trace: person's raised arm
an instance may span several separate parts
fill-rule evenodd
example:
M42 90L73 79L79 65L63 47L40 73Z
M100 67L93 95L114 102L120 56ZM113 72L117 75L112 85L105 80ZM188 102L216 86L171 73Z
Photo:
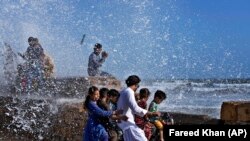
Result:
M91 59L94 63L96 67L98 67L102 66L102 65L105 61L105 59L103 58L99 59L99 57L97 55L93 54L90 56L90 61Z

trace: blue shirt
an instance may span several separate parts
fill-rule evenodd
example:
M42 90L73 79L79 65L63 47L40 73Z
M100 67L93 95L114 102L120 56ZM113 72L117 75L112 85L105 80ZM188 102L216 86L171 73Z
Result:
M101 73L99 69L105 61L105 59L100 57L100 55L98 55L93 52L92 52L89 57L88 66L88 72L89 76L96 76L101 74L99 73Z
M108 134L107 133L105 129L101 124L99 118L102 117L110 117L112 115L112 111L106 111L99 108L95 101L90 101L87 106L88 106L88 119L86 125L84 129L84 136L83 140L86 141L98 141L104 134Z
M26 51L25 53L25 57L28 61L35 60L41 60L42 56L44 55L44 51L42 47L43 46L37 45L33 46L29 46Z

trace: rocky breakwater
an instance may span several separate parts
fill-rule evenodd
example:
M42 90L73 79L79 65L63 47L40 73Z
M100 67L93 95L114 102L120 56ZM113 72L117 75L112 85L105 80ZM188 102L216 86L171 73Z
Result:
M53 91L55 95L59 96L68 97L82 97L82 94L87 92L88 87L94 85L100 88L103 87L111 88L115 89L120 90L121 86L121 82L115 78L113 77L75 77L77 78L72 77L70 78L61 78L53 79L52 82L48 83L51 85L48 86L53 86L52 84L54 84L54 86L55 87L49 87L48 90Z
M6 97L0 96L0 121L1 119L0 128L0 140L37 140L72 140L81 140L82 134L82 130L84 126L86 118L86 115L82 107L83 99L65 99L63 98L55 100L49 99L22 99L10 97Z
M50 104L47 103L49 102L45 100L33 99L20 99L11 97L7 97L1 96L0 99L0 110L1 124L0 122L1 135L0 139L5 140L15 140L38 139L42 139L45 134L47 134L47 132L51 124L51 118L53 118L53 113Z
M18 93L12 93L4 91L0 94L0 140L24 141L29 140L46 140L50 141L55 140L55 141L68 140L68 141L75 140L81 140L82 136L82 130L84 126L87 116L84 111L82 105L89 86L94 85L100 87L114 88L119 90L121 86L120 81L114 78L100 77L101 78L87 77L81 78L62 78L52 79L47 82L45 91L41 91L38 93L31 93L30 95Z
M87 93L87 88L93 85L94 85L100 88L102 87L113 88L119 90L121 87L121 82L114 77L65 77L63 78L52 78L46 81L45 86L45 87L42 91L36 92L40 94L41 95L47 95L53 97L71 97L69 98L76 97L83 97L83 94Z
M82 137L82 132L86 122L87 118L87 114L82 105L84 99L73 98L75 99L62 98L54 100L50 99L21 99L10 97L0 97L0 120L3 121L0 125L0 140L7 140L11 139L12 141L23 140L32 140L55 141L80 141ZM178 113L170 113L173 117L176 125L180 125L187 124L185 125L202 124L218 124L218 120L209 117L204 115L194 115Z
M177 125L216 125L223 124L220 119L214 118L207 115L203 115L189 114L174 112L169 112L171 116L172 116L174 120L174 124Z

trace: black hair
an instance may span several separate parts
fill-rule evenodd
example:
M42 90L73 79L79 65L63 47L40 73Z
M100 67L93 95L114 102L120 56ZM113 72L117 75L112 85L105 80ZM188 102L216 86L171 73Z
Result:
M28 42L30 42L34 40L34 37L29 37L28 40Z
M87 95L83 104L84 109L88 109L88 104L90 100L90 95L93 95L96 90L97 92L98 88L95 86L91 86L88 90L88 95Z
M126 83L128 87L139 83L141 81L139 77L136 75L132 75L128 77L125 82L126 82Z
M97 48L102 48L102 45L100 43L96 43L94 47Z
M39 42L38 38L33 38L33 41Z
M141 90L140 88L139 96L140 94L140 99L145 98L150 96L150 91L146 88L142 88Z
M115 96L119 97L120 95L120 93L115 89L110 89L108 93L108 96L110 96L117 97Z
M100 98L98 99L100 99L106 96L107 94L108 96L109 89L104 87L100 89Z
M165 98L166 100L166 93L160 90L157 90L155 93L154 98L158 97L159 98L164 100Z

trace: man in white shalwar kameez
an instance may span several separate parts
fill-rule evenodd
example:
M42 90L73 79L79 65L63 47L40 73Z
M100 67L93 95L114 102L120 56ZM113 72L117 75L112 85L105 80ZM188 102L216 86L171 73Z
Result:
M127 88L121 91L120 96L118 100L117 107L118 110L122 109L124 114L128 117L128 120L126 121L122 121L118 123L118 126L122 129L123 133L123 137L125 141L147 141L147 139L143 130L136 125L134 119L134 114L138 115L142 117L147 114L149 116L159 116L160 114L159 112L155 112L153 113L146 110L138 106L138 105L135 99L135 92L139 86L140 79L139 77L135 75L130 75L126 81L127 86Z

